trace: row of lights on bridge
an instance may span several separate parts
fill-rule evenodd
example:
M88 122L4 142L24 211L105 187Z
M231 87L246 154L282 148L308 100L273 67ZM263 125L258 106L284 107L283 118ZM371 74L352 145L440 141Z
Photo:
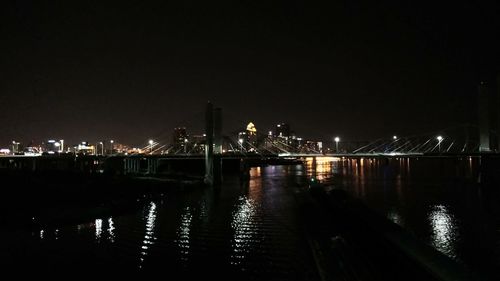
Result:
M338 144L340 141L340 137L336 136L334 139L334 140L336 144L336 150L338 153ZM444 138L440 135L439 134L436 138L438 141L439 149L440 151L440 145L442 141ZM397 141L398 139L399 138L395 135L392 136L394 137L392 137L394 141Z
M334 139L336 146L336 150L338 153L338 145L340 141L340 137L338 136L337 135ZM150 139L148 143L149 143L150 147L150 152L151 154L153 150L154 140ZM440 144L444 138L440 135L435 138L438 140L438 144L440 147ZM240 138L238 141L240 144L241 146L244 140ZM395 141L399 139L398 138L395 134L393 137L394 142ZM110 140L111 144L113 144L113 140ZM100 142L101 145L104 143Z

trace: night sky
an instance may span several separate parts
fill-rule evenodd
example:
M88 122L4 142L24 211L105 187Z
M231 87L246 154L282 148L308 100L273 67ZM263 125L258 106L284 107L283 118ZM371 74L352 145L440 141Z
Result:
M190 133L202 133L204 108L208 99L223 109L225 132L230 135L253 120L258 130L265 132L278 122L288 122L296 133L305 137L331 139L335 134L347 139L373 139L394 134L405 135L436 130L474 121L478 81L487 80L494 86L499 64L499 11L497 1L455 2L447 4L400 1L358 4L352 1L324 6L309 2L284 1L278 4L250 1L204 2L190 1L165 1L160 4L141 1L107 4L96 1L7 1L1 7L0 98L0 147L6 147L13 139L24 142L63 138L70 143L83 140L94 141L110 139L133 145L145 144L150 137L167 136L169 141L174 126L187 126Z

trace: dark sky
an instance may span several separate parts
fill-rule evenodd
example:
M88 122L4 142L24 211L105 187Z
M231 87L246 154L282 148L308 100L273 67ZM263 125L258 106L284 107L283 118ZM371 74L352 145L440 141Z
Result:
M209 100L223 108L225 131L229 133L245 126L248 121L254 121L258 130L267 131L276 122L288 122L297 133L307 137L331 139L332 135L341 135L345 139L371 139L394 134L405 135L441 129L474 120L476 86L483 79L493 84L499 65L499 10L495 1L455 2L446 4L399 1L363 4L346 1L324 6L311 2L284 1L280 3L241 1L216 2L212 1L167 1L157 4L141 1L122 1L127 3L104 4L98 1L10 1L2 4L0 68L0 146L6 146L12 139L41 141L51 138L63 138L69 141L113 139L134 145L144 144L149 137L169 136L174 126L187 126L189 132L201 132L205 104Z

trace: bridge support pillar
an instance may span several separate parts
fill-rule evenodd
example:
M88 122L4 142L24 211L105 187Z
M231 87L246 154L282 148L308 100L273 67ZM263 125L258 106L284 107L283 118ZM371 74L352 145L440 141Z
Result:
M124 174L136 174L140 171L139 170L140 159L135 157L126 157L128 158L124 158ZM149 164L148 166L148 172L149 170ZM155 171L156 173L156 168Z
M132 164L133 162L133 173L137 173L135 174L139 173L140 163L140 159L138 158L134 158Z
M148 159L148 174L156 174L157 170L157 164L158 162L156 158L152 158Z
M206 134L205 157L205 177L204 179L205 183L211 186L218 185L222 182L221 154L222 152L222 136L221 134L222 130L221 109L217 108L214 112L213 106L209 101L206 108ZM215 154L214 151L214 138L215 140Z

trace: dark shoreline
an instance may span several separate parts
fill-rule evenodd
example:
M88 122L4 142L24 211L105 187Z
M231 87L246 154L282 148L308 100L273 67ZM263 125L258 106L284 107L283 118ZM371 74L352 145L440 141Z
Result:
M49 225L54 225L77 222L103 215L116 214L136 211L141 205L143 200L154 197L158 197L204 186L202 180L198 178L169 175L150 177L121 176L106 174L87 174L56 171L50 172L12 171L0 170L3 189L0 198L0 225L23 228L38 228Z

